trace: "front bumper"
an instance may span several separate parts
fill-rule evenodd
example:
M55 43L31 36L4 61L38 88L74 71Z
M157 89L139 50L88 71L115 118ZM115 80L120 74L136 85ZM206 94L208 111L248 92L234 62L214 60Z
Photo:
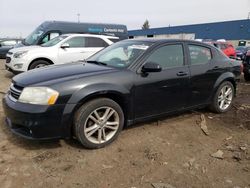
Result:
M24 72L22 71L18 71L14 70L6 64L5 65L5 69L8 71L13 73L14 74L19 74Z
M6 69L7 70L13 73L19 73L24 72L28 70L28 65L29 59L23 58L14 58L12 53L12 55L7 54L6 57L6 61L5 65ZM22 65L22 67L21 68L17 68L16 65Z
M5 95L2 101L4 110L6 117L6 122L12 132L20 136L28 139L39 140L43 140L57 138L63 138L65 134L65 130L62 125L63 113L65 105L55 105L51 106L41 105L26 104L18 102L15 102L9 99L8 95Z

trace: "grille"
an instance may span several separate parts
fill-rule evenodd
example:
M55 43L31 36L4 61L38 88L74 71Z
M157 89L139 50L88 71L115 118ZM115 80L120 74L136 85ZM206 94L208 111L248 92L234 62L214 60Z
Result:
M10 63L11 59L10 57L6 57L6 63Z
M9 93L10 98L14 100L18 100L18 99L20 96L23 89L23 88L14 84L11 84L10 88Z

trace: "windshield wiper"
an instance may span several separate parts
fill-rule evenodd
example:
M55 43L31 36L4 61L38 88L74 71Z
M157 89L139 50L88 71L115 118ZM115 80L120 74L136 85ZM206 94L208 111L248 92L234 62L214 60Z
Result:
M90 60L89 60L85 62L90 63L91 63L99 65L105 65L106 67L107 64L102 62Z

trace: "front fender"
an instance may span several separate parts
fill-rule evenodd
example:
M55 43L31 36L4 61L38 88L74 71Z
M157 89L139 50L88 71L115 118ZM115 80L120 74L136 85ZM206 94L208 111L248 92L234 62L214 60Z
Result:
M122 86L114 84L108 83L102 84L104 83L98 83L100 84L89 85L75 92L71 97L68 102L68 103L73 104L71 103L76 104L82 101L83 101L90 96L95 95L99 95L110 93L116 94L122 96L124 96L129 95L130 91L126 88Z
M120 98L127 107L129 106L128 103L129 103L130 93L129 89L126 88L118 85L106 83L107 84L96 84L87 86L75 92L71 97L67 103L64 109L62 122L64 131L63 132L67 134L63 136L66 137L71 137L71 127L73 120L74 116L74 112L76 111L79 106L90 99L100 96L103 96L114 95Z

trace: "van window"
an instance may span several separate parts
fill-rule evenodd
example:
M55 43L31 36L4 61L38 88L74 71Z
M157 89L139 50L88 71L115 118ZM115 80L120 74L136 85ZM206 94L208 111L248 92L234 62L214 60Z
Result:
M70 39L65 42L66 43L68 43L70 48L79 48L86 47L85 44L85 37L74 37Z
M86 40L86 44L85 47L105 47L109 46L105 41L99 38L91 37L86 37L85 40Z
M51 40L41 45L43 47L49 47L53 46L57 44L66 38L68 36L59 36L55 38L54 38Z
M48 33L43 39L41 43L41 44L45 43L54 38L60 35L59 34L58 32L51 32L53 33Z

